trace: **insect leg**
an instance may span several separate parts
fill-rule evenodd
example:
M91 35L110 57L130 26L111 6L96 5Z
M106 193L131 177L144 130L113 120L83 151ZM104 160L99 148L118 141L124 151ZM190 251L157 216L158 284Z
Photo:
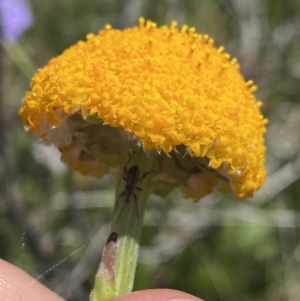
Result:
M129 157L124 166L122 178L126 181L128 171L127 168L129 162L131 158L131 155L129 155Z
M140 181L144 179L147 175L153 172L153 170L147 172L145 172L139 180Z
M120 212L117 218L116 223L117 223L121 215L126 204L127 202L129 205L128 201L124 201L124 203Z
M135 192L133 192L133 195L136 207L136 212L138 217L140 217L139 214L138 210L137 195L136 196ZM137 187L135 188L140 188L138 187Z
M118 207L119 201L123 195L124 196L125 196L125 192L123 191L119 196L117 202L116 201L115 212L116 212Z

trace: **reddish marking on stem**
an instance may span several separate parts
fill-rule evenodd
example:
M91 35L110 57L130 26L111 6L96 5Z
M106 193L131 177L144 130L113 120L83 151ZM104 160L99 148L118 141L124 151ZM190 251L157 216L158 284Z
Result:
M109 236L106 243L103 251L102 258L98 272L98 274L105 274L106 279L109 280L113 280L114 276L114 265L116 257L117 249L118 241L117 243L118 236L116 232L112 232Z

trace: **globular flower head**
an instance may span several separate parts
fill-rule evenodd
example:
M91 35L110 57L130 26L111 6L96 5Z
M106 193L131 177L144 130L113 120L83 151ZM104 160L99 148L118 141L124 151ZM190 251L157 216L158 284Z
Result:
M162 153L161 162L152 181L163 181L181 187L186 195L198 199L209 193L216 187L223 191L231 188L239 199L250 195L262 185L265 177L265 170L263 166L265 151L263 136L266 122L260 111L261 102L257 102L253 93L256 88L252 81L245 81L239 71L239 65L235 58L231 59L222 46L218 48L214 47L213 41L209 36L197 34L194 28L189 28L184 24L179 30L175 21L169 26L158 27L151 21L146 22L141 18L138 26L122 30L114 30L108 25L96 35L89 34L86 41L81 41L68 49L61 55L51 60L47 66L39 70L35 75L21 107L20 114L25 125L48 143L54 143L62 151L62 159L75 169L87 174L101 175L107 172L109 168L123 164L131 145L139 144L142 150L156 149Z

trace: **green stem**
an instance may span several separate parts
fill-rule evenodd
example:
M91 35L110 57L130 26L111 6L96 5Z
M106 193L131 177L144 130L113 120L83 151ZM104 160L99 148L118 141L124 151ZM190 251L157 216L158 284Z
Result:
M143 220L148 198L150 193L151 172L156 154L154 150L147 155L144 153L140 156L134 154L131 159L125 167L126 169L119 170L115 200L115 207L112 220L112 234L116 235L117 240L115 245L111 243L111 239L109 238L104 250L100 266L96 276L95 286L91 296L91 301L105 301L131 292L133 287L134 279L138 256L140 238L142 230ZM123 179L123 174L128 175L128 172L132 166L136 166L139 173L139 181L126 188L126 185L130 182ZM130 198L126 200L126 196L122 193L131 188ZM133 189L133 187L138 187L142 190L137 189Z
M29 80L31 80L33 75L36 71L36 67L27 53L24 49L20 44L16 42L14 43L6 42L2 42L1 44L6 53L10 58L18 67L25 77Z

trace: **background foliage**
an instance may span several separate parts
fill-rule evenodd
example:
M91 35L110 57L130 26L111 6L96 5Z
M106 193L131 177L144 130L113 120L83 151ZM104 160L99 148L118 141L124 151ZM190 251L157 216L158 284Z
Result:
M0 257L22 267L30 274L68 300L87 300L91 289L104 242L109 232L109 223L114 195L114 175L110 174L103 179L84 177L67 169L59 160L59 155L53 148L45 147L30 133L25 132L18 116L18 109L34 70L90 32L96 32L107 23L119 28L135 24L141 15L160 24L167 23L174 19L197 28L197 32L205 32L214 37L217 45L224 45L232 55L238 57L245 78L254 80L258 85L257 98L264 101L263 112L269 119L266 141L268 149L266 161L269 176L264 186L253 198L239 203L230 195L213 194L197 204L184 200L176 190L164 200L154 196L150 200L146 217L139 262L134 290L163 287L179 289L198 296L208 301L259 301L300 300L299 280L300 276L300 200L300 130L300 2L289 0L284 1L252 0L185 0L53 0L49 1L29 0L35 21L33 25L18 41L13 43L1 38L0 94Z

